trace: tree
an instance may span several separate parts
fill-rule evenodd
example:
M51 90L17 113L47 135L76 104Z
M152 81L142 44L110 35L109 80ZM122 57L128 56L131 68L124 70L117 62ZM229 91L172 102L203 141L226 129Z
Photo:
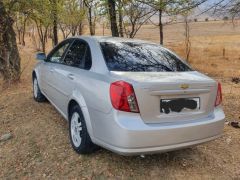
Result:
M0 20L0 72L3 76L4 80L9 82L14 81L18 81L20 78L20 58L18 50L16 40L16 36L13 27L13 20L8 13L2 0L0 0L0 15L1 13ZM13 6L14 2L10 5Z
M159 27L160 44L163 44L164 37L163 32L163 25L164 27L163 19L163 15L165 15L169 17L175 16L181 14L186 11L190 10L198 6L207 1L208 0L143 0L137 0L140 2L144 3L154 9L158 12L158 21L159 21L157 26Z
M108 9L110 20L111 30L113 38L114 37L119 37L119 33L117 24L116 13L116 9L115 11L116 4L115 0L108 0Z
M189 19L189 15L193 12L190 10L186 11L185 10L182 14L184 21L184 28L185 32L184 30L185 42L185 58L188 63L189 61L189 60L191 49L190 33L190 28L189 24L190 20Z
M97 15L96 10L99 4L99 1L93 0L85 0L83 1L85 6L87 7L88 15L88 21L89 25L90 35L95 35L95 30Z
M157 12L158 12L158 21L159 21L157 26L159 27L160 44L163 44L163 23L162 21L163 13L167 13L168 11L169 5L170 7L172 3L175 3L175 0L151 0L141 1L142 0L138 1L144 3L149 6Z
M186 61L189 62L189 58L191 49L190 32L190 29L189 22L187 14L184 18L185 26L185 49Z
M158 12L158 22L157 26L159 27L159 34L160 40L160 44L163 44L163 37L164 39L163 32L163 22L162 20L164 12L166 14L168 14L170 10L170 6L171 7L175 4L177 0L152 0L140 1L142 0L138 1L144 3L149 6L157 12Z
M144 23L146 23L156 12L148 7L143 3L139 2L135 0L129 0L125 2L127 4L123 7L124 11L124 24L125 34L130 38L134 38L136 34ZM128 28L129 27L131 28Z
M79 35L82 33L83 23L85 19L86 15L86 9L83 7L82 2L83 1L75 0L65 0L61 6L61 11L59 19L59 25L65 40L71 33L72 36Z
M30 19L30 15L32 12L32 8L31 10L30 4L29 2L25 0L20 0L22 1L15 1L15 2L13 7L12 5L11 12L9 12L10 15L13 19L15 23L15 26L17 30L18 40L21 45L25 46L25 35L27 23L28 23Z
M228 10L229 10L229 12L234 20L236 17L240 17L240 1L239 0L235 0L230 6Z
M21 43L24 47L25 45L25 39L26 25L28 18L27 14L17 12L16 17L15 23L18 35L18 39L20 45Z
M48 31L50 26L52 22L51 15L51 5L49 1L50 0L45 0L37 1L39 0L36 0L28 2L31 3L31 7L33 8L33 12L31 14L31 19L35 22L37 29L38 34L41 46L41 48L42 52L46 53L46 44L48 36Z

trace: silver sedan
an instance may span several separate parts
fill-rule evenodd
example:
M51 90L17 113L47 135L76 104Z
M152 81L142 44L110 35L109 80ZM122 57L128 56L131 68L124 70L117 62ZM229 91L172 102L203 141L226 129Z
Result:
M222 100L221 85L212 79L194 70L184 61L168 49L154 43L138 40L107 37L89 37L74 37L65 40L55 47L47 56L43 53L38 53L36 57L39 60L32 73L33 83L33 94L36 101L41 102L48 99L69 123L69 135L73 149L80 154L92 153L100 146L117 153L125 155L150 154L183 148L206 142L217 138L222 134L225 116L220 105Z

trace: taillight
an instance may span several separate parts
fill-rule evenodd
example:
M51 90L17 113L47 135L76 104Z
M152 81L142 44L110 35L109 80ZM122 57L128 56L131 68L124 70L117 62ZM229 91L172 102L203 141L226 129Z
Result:
M218 85L217 94L215 102L215 107L221 104L222 100L222 92L221 85L219 82Z
M131 84L128 83L124 81L116 81L118 82L113 82L110 86L110 94L111 102L114 108L118 110L129 112L132 112L139 113L139 110L137 101L134 90Z

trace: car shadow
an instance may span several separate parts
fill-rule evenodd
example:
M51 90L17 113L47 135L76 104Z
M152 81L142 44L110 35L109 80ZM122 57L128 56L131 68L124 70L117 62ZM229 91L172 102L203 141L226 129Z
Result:
M109 161L109 157L110 158L112 163L114 164L119 162L124 166L134 165L137 169L137 167L142 168L140 167L145 165L143 164L151 164L152 167L156 166L163 165L166 167L178 164L180 166L185 167L191 164L192 166L199 161L203 161L200 159L204 159L202 152L198 147L191 147L187 148L173 151L155 154L150 154L144 155L144 157L139 156L141 155L130 156L126 156L120 155L102 148L93 154L89 155L90 157L99 156Z

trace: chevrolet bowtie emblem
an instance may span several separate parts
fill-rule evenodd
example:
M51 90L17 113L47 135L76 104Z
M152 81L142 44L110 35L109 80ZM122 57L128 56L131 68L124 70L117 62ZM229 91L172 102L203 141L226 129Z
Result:
M189 85L187 84L181 84L180 88L181 86L181 89L188 89L189 87Z

